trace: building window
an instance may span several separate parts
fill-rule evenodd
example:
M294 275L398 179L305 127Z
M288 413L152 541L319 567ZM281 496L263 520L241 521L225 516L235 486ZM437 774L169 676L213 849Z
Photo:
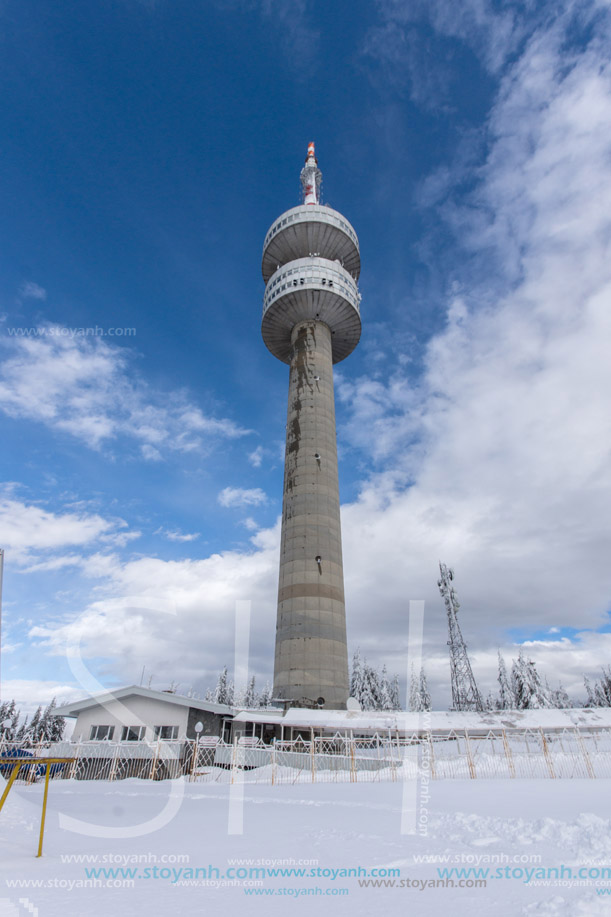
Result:
M114 733L114 726L106 725L95 725L91 726L90 735L90 741L112 740Z
M178 726L155 726L154 729L155 738L166 740L175 740L178 736Z
M128 741L134 742L143 741L144 739L146 727L144 726L123 726L121 741L125 742Z

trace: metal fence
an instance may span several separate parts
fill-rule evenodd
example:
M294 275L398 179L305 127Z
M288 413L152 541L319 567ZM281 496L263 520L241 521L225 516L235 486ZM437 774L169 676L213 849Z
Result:
M43 771L40 761L47 757L74 757L73 763L51 766L51 779L112 780L135 778L147 780L171 779L183 776L197 782L284 784L308 782L364 782L412 779L425 773L432 780L447 779L542 778L558 779L611 777L611 730L585 730L576 728L551 731L528 729L492 730L486 733L462 731L391 736L387 734L362 738L339 735L264 744L258 739L241 737L230 744L214 737L177 741L136 742L42 743L34 746L0 740L0 755L32 755L32 763L22 765L18 780L33 783ZM0 765L0 773L9 772L10 764Z

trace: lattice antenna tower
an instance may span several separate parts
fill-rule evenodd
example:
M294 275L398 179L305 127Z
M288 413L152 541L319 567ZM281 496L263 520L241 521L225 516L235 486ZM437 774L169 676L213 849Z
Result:
M440 578L437 583L446 607L448 618L448 624L452 698L453 703L452 708L457 711L482 711L484 707L473 673L467 652L467 648L458 621L457 614L460 606L453 586L454 574L453 570L440 562Z

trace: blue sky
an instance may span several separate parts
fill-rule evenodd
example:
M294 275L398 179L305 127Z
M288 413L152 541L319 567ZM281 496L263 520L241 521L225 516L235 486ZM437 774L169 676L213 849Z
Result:
M582 671L594 673L609 659L610 549L609 318L611 16L604 2L515 2L252 0L120 0L102 5L4 0L0 3L1 79L0 433L2 445L0 543L5 546L3 692L27 703L84 692L68 658L77 644L92 678L107 686L138 681L143 665L154 686L204 690L233 655L234 600L251 599L251 668L263 683L272 669L287 370L267 352L260 338L262 241L273 218L299 202L299 173L309 140L315 140L323 178L323 199L349 217L361 240L363 335L355 354L335 368L349 643L404 676L408 600L425 598L424 658L437 706L449 703L444 610L435 585L438 559L454 566L467 639L481 686L493 688L498 647L511 659L524 641L553 686L560 679L579 697ZM89 326L105 333L86 337L75 330Z

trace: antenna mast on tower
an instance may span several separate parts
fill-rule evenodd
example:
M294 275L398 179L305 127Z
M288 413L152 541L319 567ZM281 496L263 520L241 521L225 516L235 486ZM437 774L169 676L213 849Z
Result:
M308 153L300 176L303 192L303 203L306 205L315 205L320 203L320 192L322 181L322 172L318 167L318 163L315 153L315 145L313 141L308 144Z
M449 639L452 698L452 709L458 711L482 711L484 707L475 680L457 617L457 613L460 606L452 583L454 578L453 570L440 562L440 578L437 583L446 607L448 618Z

